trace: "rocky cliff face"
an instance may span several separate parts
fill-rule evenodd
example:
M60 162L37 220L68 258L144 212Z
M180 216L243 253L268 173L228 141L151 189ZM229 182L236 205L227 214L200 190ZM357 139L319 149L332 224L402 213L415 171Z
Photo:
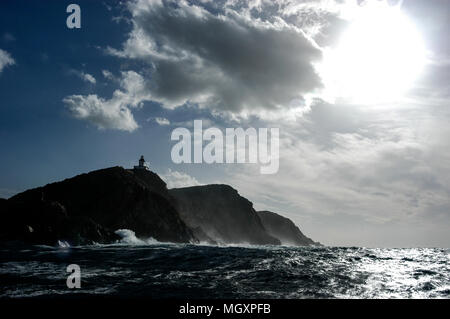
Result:
M236 190L227 185L208 185L175 189L168 190L175 200L176 206L183 220L192 228L196 230L200 240L209 241L213 241L221 243L243 243L263 245L268 244L278 245L281 241L267 233L262 223L251 202L238 194Z
M5 241L17 240L33 244L39 244L56 245L59 240L64 241L68 241L74 244L88 244L93 242L102 243L108 243L120 239L111 229L103 227L92 219L86 216L69 216L65 207L56 201L39 200L25 201L5 200L0 203L0 215L2 219L0 226L0 240Z
M138 237L145 238L152 237L160 241L185 242L196 241L192 232L183 221L174 207L169 201L166 185L157 175L149 171L139 170L127 170L120 167L113 167L92 172L24 192L17 195L0 204L3 218L7 221L0 228L0 238L9 239L22 238L34 243L43 243L54 244L57 239L66 240L74 244L82 244L90 242L111 242L119 237L113 233L118 229L124 228L133 230Z
M269 244L311 245L315 243L304 235L290 220L272 212L256 212L251 202L238 194L236 190L227 185L209 185L168 190L165 183L155 173L145 170L130 170L119 167L114 167L83 174L55 183L23 192L7 200L0 198L0 241L19 240L34 244L44 244L55 245L59 240L68 242L73 245L94 243L112 243L121 238L114 232L119 229L128 229L134 231L137 237L143 239L151 237L159 241L189 243L206 242L211 244L224 243L233 243L262 245Z
M279 239L283 245L305 246L310 245L317 245L319 244L304 235L300 230L290 219L269 211L258 211L257 213L261 220L265 228L270 235Z

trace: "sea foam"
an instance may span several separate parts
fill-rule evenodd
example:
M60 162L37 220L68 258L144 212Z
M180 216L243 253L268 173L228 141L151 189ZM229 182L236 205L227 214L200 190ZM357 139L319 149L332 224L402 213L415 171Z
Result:
M121 238L120 243L128 245L135 245L137 246L142 245L146 245L159 244L161 243L151 237L146 239L141 239L137 238L134 231L127 229L120 229L115 231L115 234L119 235Z

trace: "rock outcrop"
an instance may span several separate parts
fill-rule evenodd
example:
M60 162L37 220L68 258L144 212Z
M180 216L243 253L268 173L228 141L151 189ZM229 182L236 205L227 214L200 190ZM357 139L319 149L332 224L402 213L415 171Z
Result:
M182 242L196 242L195 236L182 220L173 205L169 202L166 184L155 174L149 171L135 170L129 170L119 167L115 167L95 171L24 192L12 197L2 204L2 215L5 221L0 229L0 238L11 239L24 239L29 242L53 244L58 240L65 240L72 244L82 244L92 242L111 242L119 237L113 233L118 229L132 229L138 237L145 238L152 237L159 241Z
M27 243L55 245L60 241L65 241L72 245L96 243L113 243L122 238L114 232L120 229L132 230L139 239L153 238L161 242L227 244L277 245L281 244L298 245L311 245L316 244L306 236L288 219L271 212L255 212L252 202L241 196L233 187L226 185L209 185L174 189L168 190L165 183L157 174L145 169L125 169L119 166L95 171L26 191L7 199L0 199L0 242L20 240Z
M199 236L201 241L214 241L220 243L244 243L258 245L272 244L273 245L279 245L280 241L276 238L268 234L262 223L251 202L238 194L237 190L227 185L206 185L191 187L174 189L170 189L169 192L175 200L177 208L183 220L193 229L201 230L204 236Z
M320 245L304 235L296 225L289 219L278 214L268 211L258 211L257 213L261 220L263 225L268 233L272 236L278 238L283 245L303 246L314 245Z

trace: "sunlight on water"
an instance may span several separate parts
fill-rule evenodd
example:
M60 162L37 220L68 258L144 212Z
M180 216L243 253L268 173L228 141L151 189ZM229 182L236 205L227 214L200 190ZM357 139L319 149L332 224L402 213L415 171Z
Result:
M0 249L0 279L1 283L0 297L13 297L54 296L76 294L125 296L215 298L450 298L449 250L424 248L414 249L384 249L317 247L227 247L201 246L181 244L157 244L153 242L149 245L127 245L123 243L116 245L54 248L42 246L24 249L5 247ZM66 288L66 266L72 263L80 265L82 273L82 289L74 291Z

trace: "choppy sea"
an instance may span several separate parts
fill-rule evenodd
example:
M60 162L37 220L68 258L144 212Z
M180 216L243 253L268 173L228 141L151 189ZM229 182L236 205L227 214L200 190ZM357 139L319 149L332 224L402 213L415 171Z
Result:
M72 247L64 243L57 247L4 245L0 246L0 298L95 296L104 295L130 297L176 298L450 298L450 250L438 248L395 248L319 247L251 246L216 246L181 244L164 244L151 240L147 241L125 238L122 242L112 245L99 245ZM65 283L69 274L66 269L69 264L78 264L81 271L81 288L69 289Z

